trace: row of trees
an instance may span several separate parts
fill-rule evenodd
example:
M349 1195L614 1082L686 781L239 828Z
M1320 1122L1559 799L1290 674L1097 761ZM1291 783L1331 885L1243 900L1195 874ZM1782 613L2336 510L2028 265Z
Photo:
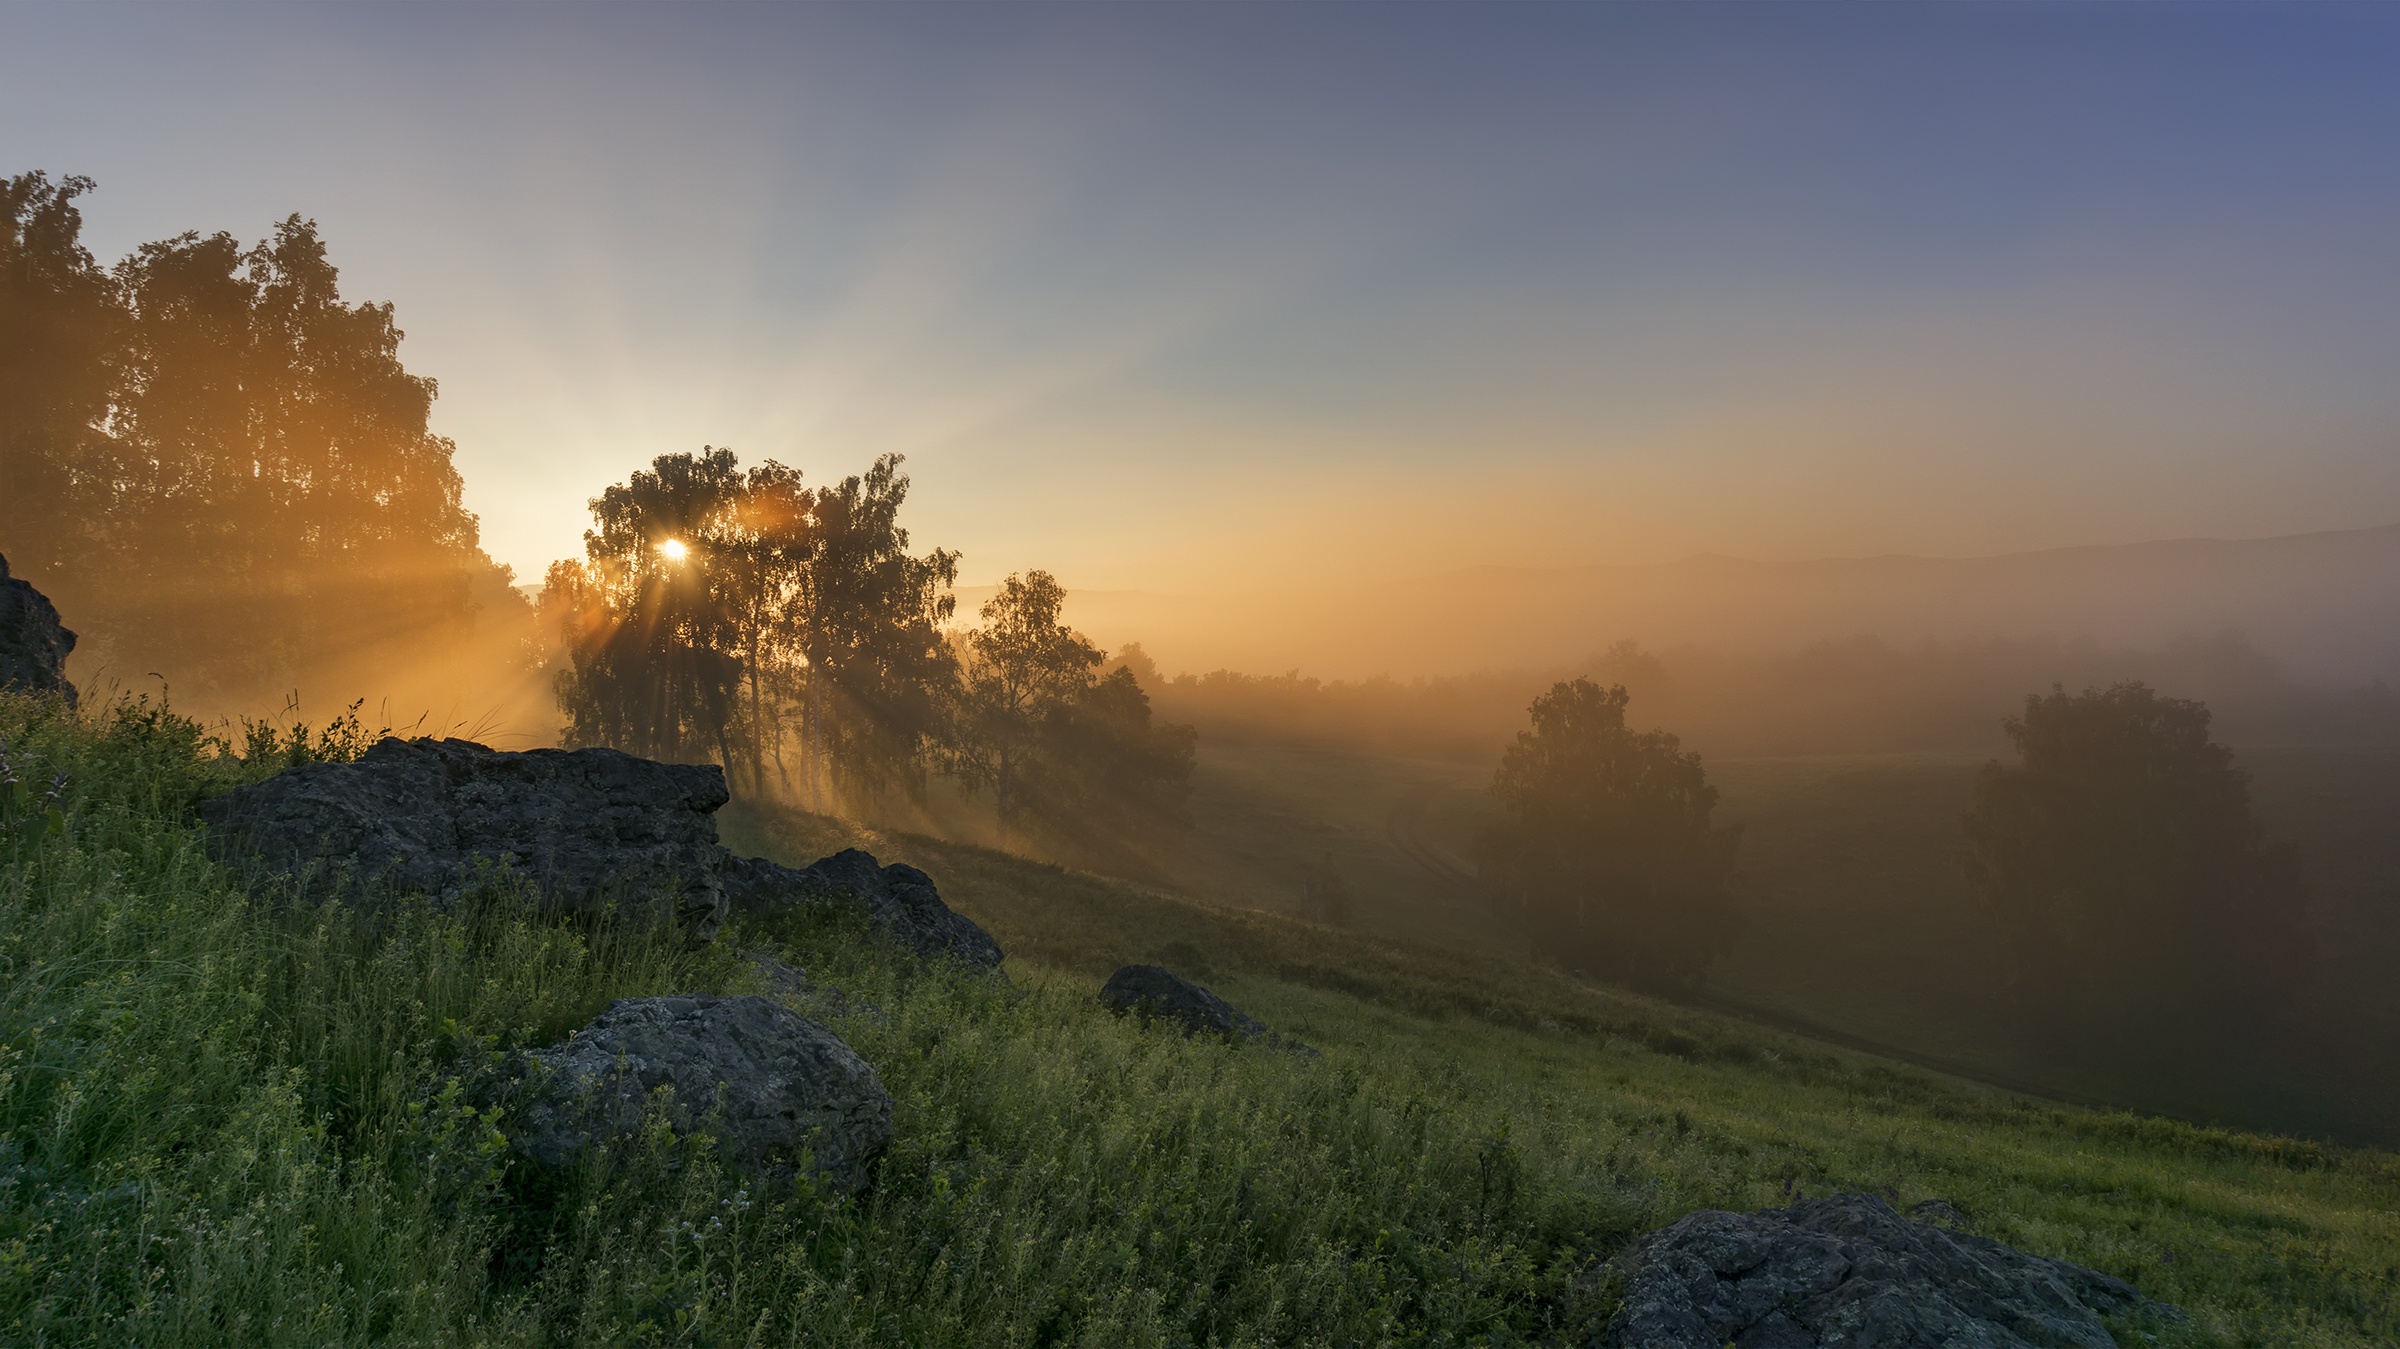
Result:
M2072 696L2062 688L2027 698L2022 715L2004 723L2019 762L1984 767L1963 823L1976 895L2004 938L2024 1017L2038 1030L2071 1037L2105 1026L2128 1053L2204 1033L2228 1037L2281 1003L2302 976L2308 952L2304 889L2297 850L2267 838L2253 815L2247 777L2209 736L2208 708L2126 682ZM1477 860L1486 889L1567 965L1638 984L1686 987L1697 982L1738 930L1733 888L1739 831L1712 823L1717 791L1673 735L1626 726L1627 690L1580 679L1559 683L1531 704L1531 726L1505 751L1491 786L1501 818L1477 839Z
M315 223L290 216L260 243L186 232L103 267L83 243L79 201L94 184L33 173L0 180L0 538L13 567L58 600L107 675L171 677L178 704L205 712L245 713L303 687L450 700L465 719L502 713L540 646L535 610L481 550L449 442L428 429L436 383L403 368L392 306L346 302ZM1044 573L1009 580L972 635L952 631L957 553L912 551L899 519L909 485L895 457L822 487L773 461L745 469L728 450L666 456L596 498L583 558L550 569L538 605L559 656L553 686L571 740L675 759L716 758L749 787L830 808L922 793L932 773L992 795L1003 829L1062 835L1174 819L1191 770L1193 732L1153 725L1145 693L1058 619L1063 593Z
M553 564L539 606L560 655L554 681L571 744L611 745L668 759L714 758L757 793L797 799L818 809L870 809L896 795L920 798L936 774L991 797L1003 837L1032 831L1069 844L1079 835L1141 829L1179 820L1194 759L1191 728L1154 725L1147 696L1135 678L1061 621L1065 591L1044 571L1008 577L969 633L953 631L958 554L939 549L915 554L899 517L910 486L895 455L878 459L865 473L812 488L799 471L771 461L744 469L731 451L707 447L697 454L668 454L594 500L584 559Z
M395 652L459 648L482 608L522 604L478 545L476 519L463 508L452 443L427 429L435 382L404 370L391 306L346 303L314 223L291 216L253 246L225 234L188 233L143 246L107 269L84 247L78 201L92 182L34 173L0 180L0 532L14 568L52 595L119 675L172 672L180 696L233 706L281 696L329 660L387 662Z

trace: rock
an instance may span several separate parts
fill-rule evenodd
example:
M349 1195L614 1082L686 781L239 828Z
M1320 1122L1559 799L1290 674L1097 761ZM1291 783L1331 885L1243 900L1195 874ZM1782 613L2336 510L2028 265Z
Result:
M386 738L353 763L303 765L219 796L198 808L221 855L289 873L317 864L344 869L355 883L383 882L448 898L472 883L480 866L497 866L526 876L555 909L593 913L615 902L636 915L675 918L706 941L727 912L718 870L726 859L710 815L729 799L723 772L714 765L666 765L609 749L497 751L469 741Z
M1910 1221L1872 1194L1846 1194L1755 1213L1697 1211L1638 1241L1613 1262L1625 1295L1599 1343L1623 1349L1903 1349L1973 1346L1977 1349L2116 1349L2099 1317L2136 1310L2179 1318L2174 1308L2149 1301L2119 1279L2062 1261L2035 1256L1966 1232Z
M807 998L813 990L804 970L763 952L752 951L744 953L763 986L774 996L795 1000Z
M568 1040L532 1055L550 1073L543 1090L518 1118L511 1142L523 1153L546 1166L564 1166L597 1141L624 1137L638 1130L654 1090L671 1088L673 1122L680 1131L705 1126L732 1167L754 1175L785 1175L805 1156L835 1192L852 1194L870 1182L872 1164L892 1139L892 1101L872 1068L831 1031L765 996L672 996L619 1000Z
M1114 972L1098 996L1103 1005L1119 1015L1137 1014L1146 1020L1163 1020L1177 1025L1185 1035L1208 1034L1243 1042L1258 1040L1314 1058L1316 1050L1304 1044L1283 1038L1209 990L1155 965L1127 965Z
M39 693L58 692L71 707L76 703L77 690L64 676L65 661L77 642L76 634L64 628L52 602L28 582L11 577L5 557L0 555L0 687L12 687Z
M984 970L999 967L1005 953L979 925L947 907L927 873L905 864L879 865L871 853L849 848L799 869L756 858L730 858L721 870L722 882L733 909L762 913L845 898L864 904L871 924L926 958L949 958Z

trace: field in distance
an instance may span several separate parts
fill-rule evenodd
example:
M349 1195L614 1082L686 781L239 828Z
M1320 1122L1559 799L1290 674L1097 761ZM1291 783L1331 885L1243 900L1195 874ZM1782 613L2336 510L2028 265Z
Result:
M2072 1053L2022 1043L1993 929L1970 903L1960 822L1979 761L1950 756L1846 756L1708 759L1709 780L1722 790L1718 820L1743 826L1741 889L1748 921L1701 996L1721 1009L2039 1093L2259 1128L2390 1144L2400 1101L2400 999L2383 975L2400 959L2400 752L2269 747L2241 750L2267 828L2302 845L2313 896L2319 968L2298 1015L2323 1031L2280 1067L2280 1078L2241 1084L2132 1079L2077 1064ZM1185 849L1157 861L1176 889L1217 904L1324 919L1383 937L1516 957L1526 953L1523 933L1480 901L1472 884L1471 837L1489 815L1487 765L1203 738L1192 801L1195 830ZM1330 875L1347 897L1343 912L1326 913L1318 889Z

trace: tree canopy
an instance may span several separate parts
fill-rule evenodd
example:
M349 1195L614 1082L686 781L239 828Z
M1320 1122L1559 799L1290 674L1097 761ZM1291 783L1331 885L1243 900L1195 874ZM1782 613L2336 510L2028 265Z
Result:
M1740 833L1711 824L1718 791L1707 784L1698 754L1682 751L1677 737L1664 731L1637 732L1626 727L1627 691L1579 678L1557 684L1530 705L1531 724L1505 751L1490 788L1503 818L1477 838L1476 857L1488 893L1521 916L1542 947L1575 967L1637 983L1679 984L1695 982L1736 933L1736 917L1729 889Z
M1150 701L1133 671L1121 665L1102 676L1105 654L1062 620L1066 591L1048 572L1036 570L1020 576L1011 574L979 612L984 624L966 636L965 694L967 733L961 737L960 772L970 786L991 789L1002 837L1028 825L1069 846L1180 824L1195 760L1196 732L1189 726L1153 725Z
M392 306L346 302L316 224L292 215L247 248L230 235L188 233L144 246L105 272L82 245L76 200L92 183L34 173L0 182L0 533L17 565L73 613L100 658L129 678L155 669L204 701L238 702L282 695L312 671L458 644L481 607L519 605L505 575L480 552L475 518L463 508L451 442L428 429L436 384L403 368Z
M2306 958L2305 897L2296 849L2268 839L2252 812L2247 776L2209 735L2210 711L2198 702L2161 696L2141 683L2125 683L2070 696L2062 687L2026 699L2023 715L2004 723L2020 762L1987 764L1976 781L1972 809L1964 819L1977 895L2003 929L2025 1007L2053 1025L2103 1018L2120 1028L2188 1026L2191 1018L2249 1014L2291 986Z
M952 612L956 555L939 549L914 557L898 517L910 484L893 455L832 486L809 490L798 471L769 460L744 472L732 451L705 446L699 454L669 454L593 500L584 560L553 564L541 605L565 656L555 678L571 744L606 744L664 758L712 757L748 777L754 790L790 792L825 809L833 799L918 789L942 739L955 672L941 628ZM784 755L787 729L798 736L797 763Z

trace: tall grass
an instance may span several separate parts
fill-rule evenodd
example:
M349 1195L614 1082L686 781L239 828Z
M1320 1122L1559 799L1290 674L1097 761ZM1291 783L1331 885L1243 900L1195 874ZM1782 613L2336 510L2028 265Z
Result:
M2395 1181L2387 1158L2033 1105L1489 962L1443 959L1259 917L1224 917L1089 876L910 841L952 895L1020 951L1006 980L917 963L837 913L734 929L700 952L669 934L547 919L503 882L446 909L418 901L334 902L288 883L249 884L208 860L191 803L291 756L209 744L194 726L137 704L78 721L52 703L0 696L0 753L41 789L65 772L58 813L11 808L0 857L0 1342L146 1344L1466 1345L1577 1342L1608 1309L1587 1267L1632 1234L1702 1202L1751 1206L1849 1186L1955 1198L1994 1235L2123 1273L2194 1311L2185 1325L2128 1327L2164 1342L2357 1345L2392 1342ZM678 1136L662 1108L644 1130L561 1174L531 1168L505 1144L515 1051L553 1041L617 997L671 991L765 992L746 951L770 951L806 967L815 991L797 999L873 1062L896 1099L896 1138L867 1194L847 1199L731 1174L701 1131ZM1106 1015L1091 1000L1105 966L1164 946L1324 1057L1180 1038Z
M0 944L9 981L0 1016L0 1319L11 1343L674 1342L1264 1344L1532 1334L1582 1244L1627 1219L1567 1187L1524 1185L1504 1128L1348 1069L1146 1032L1094 1012L1086 991L923 969L843 922L792 923L693 954L668 935L565 925L535 915L504 886L445 912L420 901L350 906L277 885L247 886L209 860L184 813L197 797L255 770L156 709L125 707L87 728L50 705L9 698L0 730L22 772L67 775L62 831L10 828L0 889ZM534 1174L507 1149L488 1083L511 1051L555 1040L617 996L753 986L742 944L794 954L849 994L828 1016L879 1066L899 1101L900 1136L867 1199L847 1203L720 1174L704 1138L676 1138L663 1124L567 1177Z

